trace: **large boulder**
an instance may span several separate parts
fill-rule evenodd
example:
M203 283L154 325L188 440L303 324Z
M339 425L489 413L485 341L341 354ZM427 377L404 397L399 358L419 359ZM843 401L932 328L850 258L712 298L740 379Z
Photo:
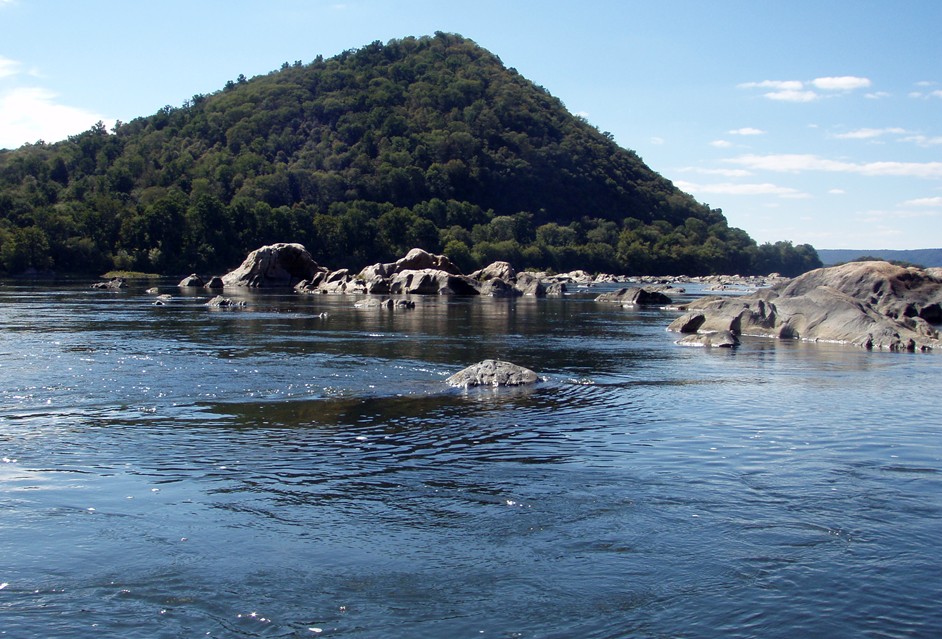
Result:
M510 282L516 278L516 272L512 266L506 261L497 261L471 274L471 277L482 282L492 279L499 279Z
M547 295L547 288L536 274L525 272L516 273L514 284L514 288L521 294L525 296L544 297Z
M311 280L319 273L325 270L316 263L311 255L303 245L294 243L280 243L261 247L250 253L243 263L236 269L224 275L222 279L225 286L231 286L257 288L268 287L291 287L304 280Z
M368 281L379 279L389 279L394 275L409 270L432 270L443 271L452 275L461 275L461 271L447 256L431 254L421 248L413 248L402 258L393 263L378 263L363 269L359 274L359 278Z
M942 278L920 269L899 267L885 262L858 262L813 271L749 295L737 297L706 297L687 305L688 313L671 323L669 330L687 334L727 331L740 335L853 344L865 348L898 351L932 350L942 347L937 329L931 325L939 319L937 309L942 302Z
M541 380L539 376L532 370L504 361L488 359L466 368L448 378L445 382L451 386L465 388L480 386L515 386L533 384Z
M184 278L178 283L178 287L183 288L200 288L206 286L204 281L198 274L194 273Z

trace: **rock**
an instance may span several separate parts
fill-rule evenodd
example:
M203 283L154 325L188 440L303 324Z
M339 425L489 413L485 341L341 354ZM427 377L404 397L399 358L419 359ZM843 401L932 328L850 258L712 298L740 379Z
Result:
M497 278L492 278L482 282L479 286L479 294L483 296L498 297L512 297L521 295L521 292L516 289L512 284L503 279Z
M219 276L214 276L205 284L205 288L211 290L216 290L224 288L224 283L223 279Z
M389 294L449 295L480 295L479 291L472 280L464 276L454 275L444 271L432 269L424 269L420 270L404 270L394 275L390 281Z
M514 281L517 274L513 267L507 261L496 261L482 269L471 274L472 278L482 282L492 279L499 279L510 282Z
M525 296L540 297L544 297L548 294L546 287L542 282L537 275L526 272L521 272L516 275L514 287L519 293Z
M553 282L546 286L546 297L563 297L567 290L566 284L561 282Z
M704 313L698 312L691 312L676 320L671 325L675 331L684 334L696 333L706 320Z
M719 332L695 334L688 335L677 341L677 344L685 346L721 348L732 348L739 345L740 341L738 337L730 331L719 331Z
M399 310L405 310L414 309L416 305L414 301L407 299L397 299L387 298L383 299L372 298L355 303L353 307L361 309L371 308L376 309Z
M157 287L153 287L148 289L144 292L147 294L157 295L159 292L159 288Z
M488 359L473 365L449 377L445 382L451 386L465 388L477 386L514 386L532 384L541 380L536 373L526 368L508 362Z
M942 347L938 332L926 318L936 318L935 305L942 303L942 278L920 269L898 267L885 262L857 262L834 267L815 270L748 295L737 297L706 297L688 304L689 313L671 322L669 330L685 333L710 333L728 330L735 334L784 339L798 339L851 344L870 349L924 351Z
M293 286L303 280L311 280L319 273L325 270L316 263L311 255L303 245L294 243L281 243L261 247L252 252L238 268L224 275L222 279L225 286L252 287L250 288Z
M193 273L183 279L179 282L178 287L185 288L194 287L203 287L205 284L201 277L197 274Z
M409 270L424 270L428 269L442 271L454 275L461 275L460 269L450 261L449 257L442 255L433 255L422 249L413 248L405 256L394 263L376 264L366 267L360 272L359 277L367 281L377 279L389 279L394 275Z
M220 295L218 295L207 302L206 306L213 308L221 308L225 309L236 308L244 308L247 304L243 301L235 301L230 298L226 298Z
M126 280L121 277L115 277L103 282L98 282L92 285L92 289L103 290L118 290L126 287Z
M653 305L658 305L671 304L672 300L662 293L645 288L635 287L629 287L627 288L622 288L617 291L599 295L595 300L597 302L618 303L624 306Z

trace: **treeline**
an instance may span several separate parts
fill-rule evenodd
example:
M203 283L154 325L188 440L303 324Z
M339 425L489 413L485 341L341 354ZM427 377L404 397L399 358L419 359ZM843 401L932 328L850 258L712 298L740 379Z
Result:
M371 45L307 64L286 62L279 71L249 80L241 76L213 95L196 95L177 108L168 106L151 116L116 125L111 133L101 124L57 144L38 143L0 153L0 270L11 275L25 271L101 272L115 268L171 274L220 271L235 265L253 248L277 241L303 242L322 264L354 268L398 258L413 246L444 253L468 270L501 258L521 267L592 270L627 274L798 273L820 265L813 247L783 242L759 246L742 230L729 227L721 211L698 203L588 123L569 114L561 102L506 67L495 56L458 35L440 34Z

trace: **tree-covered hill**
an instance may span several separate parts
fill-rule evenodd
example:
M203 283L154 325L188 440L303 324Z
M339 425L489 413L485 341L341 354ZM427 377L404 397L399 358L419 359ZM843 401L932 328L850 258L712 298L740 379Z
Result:
M117 268L172 274L217 271L234 265L258 245L281 241L303 242L322 264L355 268L397 258L413 247L445 253L466 270L502 258L521 268L584 269L628 274L795 273L820 265L813 247L785 242L759 246L742 230L729 227L721 211L702 205L646 166L634 152L618 147L610 136L569 113L561 102L467 38L443 33L373 44L330 58L284 65L268 75L228 82L224 88L107 130L103 123L57 144L39 143L0 153L0 270L10 274L24 271L97 272Z

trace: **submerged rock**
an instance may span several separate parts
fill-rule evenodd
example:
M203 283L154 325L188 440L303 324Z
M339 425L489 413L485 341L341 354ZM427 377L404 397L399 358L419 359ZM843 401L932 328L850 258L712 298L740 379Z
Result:
M376 298L370 298L356 303L355 302L354 307L360 309L374 309L403 310L414 309L416 305L414 301L408 299Z
M226 309L233 308L244 308L246 305L245 301L238 301L218 295L207 302L206 306L213 308L222 308Z
M488 359L466 368L450 377L445 382L451 386L465 388L480 386L516 386L536 383L541 380L536 373L529 369L504 361Z
M684 346L715 348L732 348L739 345L740 341L738 337L730 331L720 331L711 333L694 334L688 335L677 341L677 344Z
M738 297L707 297L687 304L688 313L670 324L669 330L684 333L712 333L729 330L733 334L785 339L797 339L851 344L865 348L898 351L926 351L942 347L938 330L931 325L942 318L938 310L942 301L942 278L931 272L916 268L903 268L884 262L856 262L834 267L818 269L749 295Z
M92 289L103 290L118 290L126 287L126 280L121 277L115 277L103 282L98 282L92 285Z
M624 306L655 305L671 304L672 300L661 292L639 287L626 287L614 292L604 293L598 296L595 301L599 302L618 303Z

